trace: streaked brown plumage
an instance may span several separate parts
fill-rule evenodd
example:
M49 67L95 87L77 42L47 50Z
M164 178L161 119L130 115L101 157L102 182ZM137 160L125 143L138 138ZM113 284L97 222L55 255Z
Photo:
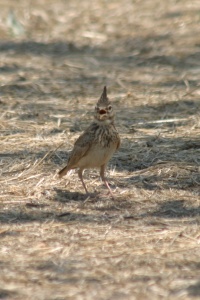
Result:
M83 173L84 169L93 168L100 168L100 177L107 187L112 195L112 192L105 177L105 169L108 162L114 153L120 146L120 140L119 135L115 127L114 122L114 115L111 104L107 96L107 91L105 86L103 92L95 107L94 120L91 124L76 141L73 149L68 161L68 165L58 172L60 178L67 174L68 171L72 169L79 168L78 175L82 183L86 193L89 193L83 180Z

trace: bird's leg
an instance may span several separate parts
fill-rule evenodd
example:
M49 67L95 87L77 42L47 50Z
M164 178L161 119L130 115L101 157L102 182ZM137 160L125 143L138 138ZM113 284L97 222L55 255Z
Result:
M114 196L110 187L105 177L105 173L104 175L105 171L105 167L107 166L103 165L102 165L100 169L100 176L105 185L108 189L110 194L112 197L113 199L114 197Z
M79 179L80 179L85 190L86 194L89 194L85 184L83 180L83 175L82 177L83 169L79 169L78 172Z

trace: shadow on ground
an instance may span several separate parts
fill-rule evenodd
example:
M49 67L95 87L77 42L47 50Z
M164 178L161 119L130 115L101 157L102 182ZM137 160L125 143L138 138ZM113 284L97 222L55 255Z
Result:
M81 46L77 46L75 43L59 40L55 42L38 42L33 40L15 41L1 41L0 48L0 53L7 53L10 55L22 55L29 54L37 56L49 56L61 58L68 56L70 54L83 54L96 55L98 58L106 63L108 59L113 63L117 63L121 61L122 66L131 68L133 64L138 67L140 67L144 65L149 66L157 64L158 65L164 65L171 66L182 69L193 67L195 67L194 61L200 60L200 50L190 54L186 54L179 57L175 54L169 55L159 55L154 53L153 51L158 48L157 44L159 43L159 49L162 54L164 47L166 47L166 43L170 43L171 35L172 34L156 35L151 34L144 37L140 36L131 37L115 39L111 39L102 46L92 46L88 44ZM183 39L187 38L186 36L182 35L178 38ZM114 53L110 51L111 46L114 49ZM160 44L164 40L164 46ZM102 50L105 53L102 57ZM3 71L7 71L6 67ZM132 54L136 51L137 54Z
M52 202L49 204L40 204L34 201L25 203L19 208L10 209L0 213L0 224L23 224L33 222L51 222L51 221L68 223L72 222L85 223L108 224L122 223L126 221L131 222L136 222L140 221L145 222L146 219L149 223L149 217L151 217L151 221L148 225L160 225L152 222L153 220L164 219L172 219L176 221L184 219L188 225L190 224L197 223L200 215L200 207L193 207L184 200L165 200L165 203L159 203L155 209L152 208L150 212L148 207L147 212L141 213L135 212L138 204L130 200L121 199L113 201L104 199L88 199L87 203L83 203L84 194L80 194L80 200L76 199L74 201L79 201L82 206L95 212L93 213L85 213L73 212L71 211L73 200L66 198L61 199L56 195ZM9 236L17 236L21 233L18 231L9 230L1 232L0 237ZM62 205L62 212L55 207L60 202ZM66 192L61 191L65 195L69 195L70 191ZM69 206L70 210L67 210Z
M67 211L67 208L63 208L62 212L56 213L56 209L52 210L37 206L33 204L31 209L29 205L27 210L26 208L26 212L23 212L23 207L21 208L21 212L16 212L16 210L12 209L2 213L0 213L0 224L22 224L38 222L43 223L50 222L53 220L56 222L67 223L71 223L75 221L79 223L109 224L115 220L119 219L119 216L116 214L110 213L106 213L106 208L103 213L97 215L94 210L94 214L86 213L78 213ZM16 237L22 233L18 232L20 231L10 230L0 232L0 238L5 236L9 236Z
M200 207L189 207L187 203L187 207L186 205L186 201L182 200L170 200L166 201L163 203L158 204L158 208L155 211L148 213L143 214L139 217L148 217L146 216L158 217L167 219L184 218L190 218L199 217L200 215Z
M188 291L189 296L200 298L200 282L196 282L198 283L191 285L187 288L187 293Z

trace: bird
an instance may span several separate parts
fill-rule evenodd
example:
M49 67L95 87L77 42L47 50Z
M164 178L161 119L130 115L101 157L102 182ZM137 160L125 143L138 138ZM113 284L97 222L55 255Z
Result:
M74 146L66 166L57 173L60 179L69 171L73 169L78 169L78 176L81 181L85 191L87 195L89 195L88 190L84 182L83 177L83 172L85 169L98 168L100 171L100 176L105 185L109 191L110 195L113 197L112 191L106 179L105 174L105 170L108 162L111 158L115 152L120 146L120 137L118 132L115 126L114 120L115 116L112 106L111 102L107 96L107 88L105 85L103 91L95 107L94 112L94 118L92 122L89 126L79 137L74 144Z

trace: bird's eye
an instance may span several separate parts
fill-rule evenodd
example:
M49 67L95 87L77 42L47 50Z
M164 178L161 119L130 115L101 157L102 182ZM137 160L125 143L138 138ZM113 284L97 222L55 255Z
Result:
M112 106L110 104L108 107L109 112L112 108Z

